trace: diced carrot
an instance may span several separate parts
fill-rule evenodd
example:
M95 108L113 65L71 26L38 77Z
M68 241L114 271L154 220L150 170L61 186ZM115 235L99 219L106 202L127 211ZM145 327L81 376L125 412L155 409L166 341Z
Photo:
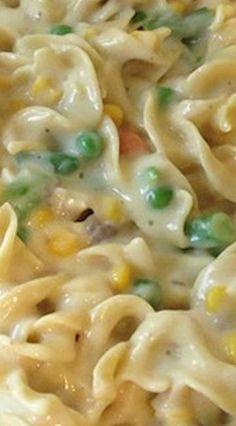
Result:
M130 127L126 126L125 127L121 127L119 130L120 142L120 154L123 155L138 155L150 152L150 148L148 145L147 141L140 136L137 132L137 131Z

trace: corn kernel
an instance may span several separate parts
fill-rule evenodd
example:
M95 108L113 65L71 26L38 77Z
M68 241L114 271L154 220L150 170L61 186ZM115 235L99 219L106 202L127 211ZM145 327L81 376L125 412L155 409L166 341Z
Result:
M119 223L123 221L125 217L124 218L124 213L122 205L120 201L113 197L106 197L108 198L104 198L103 202L104 216L105 219L112 222Z
M112 282L113 290L114 290L119 293L125 291L129 288L131 279L131 273L129 265L125 263L121 263L121 264L114 268L112 272L112 278L113 284Z
M60 229L53 232L50 236L48 240L48 246L51 252L55 255L63 257L71 256L75 254L77 252L79 248L79 244L78 237L70 232L64 229Z
M62 95L62 91L60 89L56 89L52 87L52 84L50 80L39 76L34 83L31 90L33 97L39 97L39 96L43 97L43 101L48 104L53 104L57 103L60 99Z
M179 14L180 14L184 13L187 9L187 5L186 5L179 1L174 1L170 3L171 7L174 11L175 12Z
M226 293L226 288L223 286L218 286L209 290L206 297L206 308L208 313L217 313L219 310L224 300Z
M108 103L104 105L104 112L113 120L117 127L120 127L122 124L124 120L124 114L122 110L118 105Z
M42 227L53 221L54 217L53 213L50 208L45 208L47 207L39 209L35 211L34 211L30 218L29 223L30 226L35 227Z
M236 363L236 332L228 332L224 337L223 339L224 343L224 349L226 354L228 358L231 362Z
M47 79L40 77L38 77L34 83L32 87L32 95L35 96L39 95L43 92L47 91L50 87L50 81Z

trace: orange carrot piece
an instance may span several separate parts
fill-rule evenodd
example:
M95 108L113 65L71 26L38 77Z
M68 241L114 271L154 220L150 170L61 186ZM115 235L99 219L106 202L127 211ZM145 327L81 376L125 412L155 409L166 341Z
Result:
M138 155L150 152L150 148L148 145L147 141L140 136L135 129L125 126L127 127L122 127L119 129L120 143L120 154L125 156L126 155Z

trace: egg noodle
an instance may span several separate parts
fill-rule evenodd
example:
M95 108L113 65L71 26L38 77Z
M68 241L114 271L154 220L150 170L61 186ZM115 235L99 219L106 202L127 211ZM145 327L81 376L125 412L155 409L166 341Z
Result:
M0 0L0 7L0 166L0 426L236 426L236 93L236 2L224 0Z

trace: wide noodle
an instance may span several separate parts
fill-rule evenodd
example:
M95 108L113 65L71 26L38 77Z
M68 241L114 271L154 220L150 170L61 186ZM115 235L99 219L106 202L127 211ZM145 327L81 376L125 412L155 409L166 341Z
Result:
M0 0L0 228L0 426L236 426L236 214L236 2L228 0L106 0Z

